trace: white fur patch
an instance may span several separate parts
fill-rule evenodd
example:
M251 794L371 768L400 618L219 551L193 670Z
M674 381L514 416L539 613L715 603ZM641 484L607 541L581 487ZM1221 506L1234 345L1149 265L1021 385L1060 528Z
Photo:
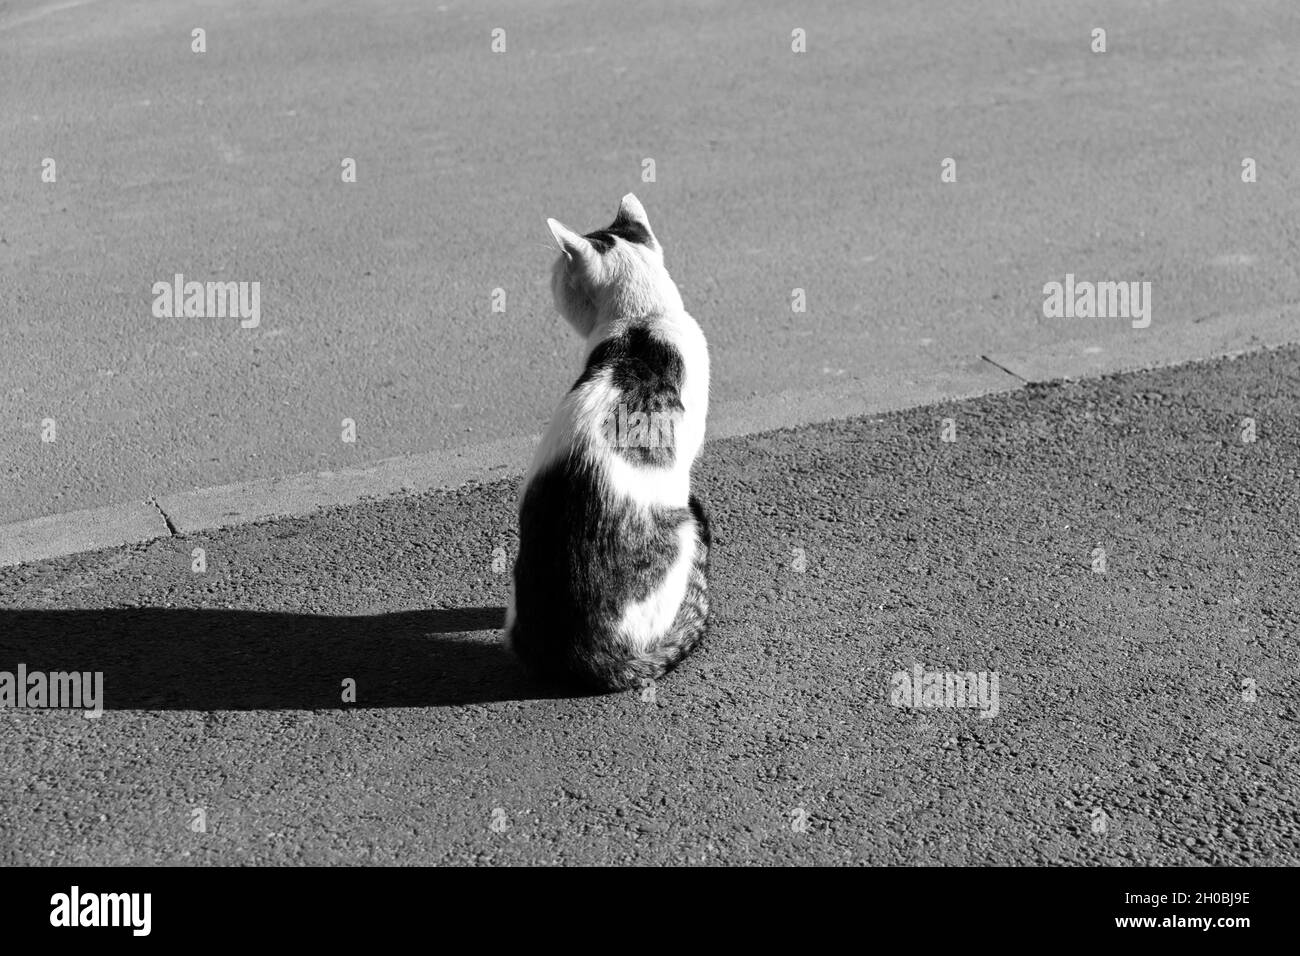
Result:
M612 452L606 452L600 456L599 472L605 477L610 492L641 508L687 508L689 501L690 487L689 463L684 467L680 465L669 468L638 465Z
M569 392L557 410L534 454L530 469L521 485L521 498L534 476L548 465L569 456L575 448L575 436L599 433L599 425L610 407L611 397L618 393L610 384L611 373L606 369L584 385Z
M679 553L660 586L643 600L629 605L624 609L616 631L632 653L640 654L649 651L669 630L685 597L695 559L695 550L697 546L696 527L692 520L683 523L678 532Z

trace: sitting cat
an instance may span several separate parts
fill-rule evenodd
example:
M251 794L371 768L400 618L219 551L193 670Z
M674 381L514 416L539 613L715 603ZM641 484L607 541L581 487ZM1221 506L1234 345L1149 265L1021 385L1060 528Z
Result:
M703 443L708 402L709 358L703 331L689 314L663 263L663 251L636 196L627 194L612 225L582 237L552 218L547 223L562 252L552 269L552 291L557 310L586 341L584 368L550 422L521 488L520 542L505 630L506 640L528 667L542 675L605 691L637 686L662 676L690 652L704 635L708 616L707 569L711 537L705 510L690 489L690 471Z

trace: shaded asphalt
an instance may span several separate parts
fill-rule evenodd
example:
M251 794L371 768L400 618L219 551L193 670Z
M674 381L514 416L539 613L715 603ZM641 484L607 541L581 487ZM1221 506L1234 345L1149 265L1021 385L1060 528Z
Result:
M533 684L496 644L514 548L514 478L0 570L0 670L103 672L104 715L8 708L0 711L0 863L1149 863L1297 863L1300 823L1296 692L1300 667L1297 567L1300 350L1295 348L711 442L696 473L715 526L714 629L704 648L654 689L579 699ZM966 708L893 706L890 681L915 667L998 676L997 716ZM356 681L356 703L341 701L347 680ZM191 570L201 547L207 570Z

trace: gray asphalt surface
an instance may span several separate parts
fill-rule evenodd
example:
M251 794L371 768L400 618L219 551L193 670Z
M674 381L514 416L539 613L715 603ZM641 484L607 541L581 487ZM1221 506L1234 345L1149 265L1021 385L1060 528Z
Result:
M1300 863L1297 540L1300 523L1300 349L1294 349L709 443L697 482L715 517L714 632L702 650L643 699L641 693L570 699L531 683L495 643L508 587L493 558L514 553L513 480L0 570L0 668L103 670L107 711L96 721L65 711L0 711L0 863L69 863L1033 863ZM891 707L890 676L913 667L998 673L999 715L983 720L972 711ZM207 549L207 574L190 572L193 548ZM356 680L357 703L340 703L344 679ZM206 833L190 831L193 808L206 810ZM1241 441L1245 417L1256 420L1257 442ZM1094 548L1107 550L1106 573L1093 571ZM941 442L944 419L953 419L957 441Z
M634 189L646 204L687 302L711 336L716 401L865 380L886 369L927 374L955 358L1065 344L1122 357L1136 334L1153 337L1204 318L1300 302L1297 262L1300 28L1293 0L1156 2L1016 0L963 4L890 0L869 4L752 2L599 5L583 2L286 4L23 0L0 3L0 323L0 522L537 433L573 372L574 342L549 305L547 215L585 229L607 224L621 194ZM1153 281L1153 327L1137 334L1122 321L1060 323L1043 319L1041 288L1069 272L1088 280ZM179 272L191 279L261 282L262 326L247 331L230 319L154 319L151 286ZM357 159L358 182L341 183L341 158ZM957 184L939 182L943 158L957 160ZM1239 181L1245 156L1258 161L1258 183ZM56 419L60 440L41 444L40 422ZM1096 26L1108 29L1108 53L1089 50ZM207 53L189 51L193 28L207 29ZM808 312L791 313L791 289L806 289ZM343 417L357 422L357 444L339 441ZM790 52L793 28L807 30L807 54ZM57 183L39 181L43 158L57 160ZM492 29L506 30L506 53L491 53ZM656 160L656 182L640 181L644 158ZM491 312L494 288L506 290L506 312Z

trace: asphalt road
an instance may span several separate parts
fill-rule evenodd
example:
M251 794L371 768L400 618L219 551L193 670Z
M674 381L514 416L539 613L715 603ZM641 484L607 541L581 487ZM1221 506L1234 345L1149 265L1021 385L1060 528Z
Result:
M571 699L531 683L495 643L508 588L500 559L513 557L513 480L0 570L0 669L103 671L106 712L95 721L67 711L0 710L0 863L946 863L1293 864L1300 862L1298 533L1300 529L1300 349L1294 349L709 443L696 481L715 518L714 631L701 651L644 697L641 693ZM999 713L891 705L891 676L914 666L998 675ZM344 680L356 680L356 703L340 702ZM197 547L206 549L207 573L190 570ZM190 829L201 808L206 832Z
M0 523L178 492L539 433L574 368L577 346L548 303L549 215L586 230L608 223L620 195L634 189L647 206L688 304L711 336L716 402L872 380L886 369L925 377L948 362L1006 350L1060 347L1123 359L1137 334L1151 340L1204 319L1300 303L1297 263L1300 23L1293 0L1149 2L1033 0L784 4L768 0L598 6L593 2L290 4L24 0L0 3L0 322ZM1153 282L1153 326L1136 333L1124 321L1056 322L1042 317L1043 285L1064 278ZM261 283L261 326L243 330L236 319L155 319L151 286L174 277ZM1258 182L1240 182L1242 158L1257 160ZM1091 52L1093 28L1107 29L1107 53ZM342 158L357 160L357 182L342 183ZM357 422L357 443L340 442L343 418ZM206 29L207 52L190 52L193 29ZM955 158L957 182L940 182L941 162ZM807 53L791 52L793 29L806 29ZM794 288L806 290L807 313L791 312ZM40 442L44 419L55 419L58 441ZM505 29L506 52L492 53L492 30ZM56 181L41 182L43 159L55 159ZM642 182L643 159L655 160L655 182ZM503 289L505 312L492 312L493 289Z

